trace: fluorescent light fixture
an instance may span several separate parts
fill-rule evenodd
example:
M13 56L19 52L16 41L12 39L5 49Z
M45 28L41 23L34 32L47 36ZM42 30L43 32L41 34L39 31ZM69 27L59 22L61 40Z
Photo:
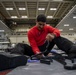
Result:
M69 26L69 24L64 24L64 26Z
M26 16L21 16L21 18L29 18Z
M38 8L38 10L45 10L45 8Z
M0 30L0 32L4 32L4 30Z
M19 18L16 16L11 16L11 18Z
M52 0L55 1L64 1L62 0Z
M19 8L19 10L26 10L26 8Z
M76 16L73 16L74 19L76 19Z
M47 18L53 18L53 16L47 16Z
M59 31L63 31L63 29L59 29Z
M75 30L73 28L69 28L69 30Z
M50 8L50 10L57 10L57 8Z
M13 10L13 8L6 8L6 10Z

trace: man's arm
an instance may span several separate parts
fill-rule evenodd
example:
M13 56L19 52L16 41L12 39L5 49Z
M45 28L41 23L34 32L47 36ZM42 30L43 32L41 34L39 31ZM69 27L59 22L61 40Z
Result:
M40 53L40 51L37 45L34 37L32 33L30 32L28 32L28 39L31 46L34 53L36 54Z
M47 26L48 28L48 33L46 37L46 40L52 41L55 37L59 37L60 35L60 31L57 29L51 26Z
M39 59L43 57L44 56L40 51L36 43L34 36L30 33L28 33L28 39L32 48L32 49L34 53L35 55L36 53L36 57ZM37 54L38 54L38 55L37 56Z
M60 31L58 29L51 26L47 26L48 30L48 32L55 36L55 37L59 37L60 35Z

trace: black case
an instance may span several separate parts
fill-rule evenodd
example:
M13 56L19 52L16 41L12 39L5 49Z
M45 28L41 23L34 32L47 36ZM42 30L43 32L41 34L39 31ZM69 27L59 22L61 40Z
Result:
M3 52L1 53L0 51L0 71L3 70L14 68L20 66L26 65L27 63L27 57L23 55L14 54L6 53L8 52Z

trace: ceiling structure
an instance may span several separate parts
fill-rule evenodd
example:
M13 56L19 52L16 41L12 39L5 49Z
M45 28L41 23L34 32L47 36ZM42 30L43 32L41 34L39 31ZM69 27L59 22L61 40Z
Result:
M35 23L37 15L42 14L46 14L44 15L49 16L51 17L47 17L47 23L48 23L55 27L63 18L70 10L70 8L71 10L76 3L76 0L0 0L0 19L4 21L7 25L8 27L12 29L12 26L17 25L15 24L20 25L35 25ZM8 8L11 8L11 10L8 10ZM10 17L15 16L15 19L14 17L12 18ZM40 10L41 9L43 10Z

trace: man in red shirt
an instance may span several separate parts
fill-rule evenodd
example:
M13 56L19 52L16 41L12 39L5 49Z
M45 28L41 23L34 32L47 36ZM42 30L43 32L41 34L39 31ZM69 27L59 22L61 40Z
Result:
M46 23L46 19L45 15L41 14L42 15L38 15L36 22L36 25L29 30L28 33L28 39L30 44L32 48L32 52L35 54L38 54L45 51L47 46L47 50L44 54L44 55L42 54L37 56L39 57L39 58L45 55L48 55L49 55L50 51L56 43L57 47L58 45L58 48L66 52L67 53L68 53L71 47L72 44L73 46L73 43L67 39L60 36L60 34L59 30L47 24Z

